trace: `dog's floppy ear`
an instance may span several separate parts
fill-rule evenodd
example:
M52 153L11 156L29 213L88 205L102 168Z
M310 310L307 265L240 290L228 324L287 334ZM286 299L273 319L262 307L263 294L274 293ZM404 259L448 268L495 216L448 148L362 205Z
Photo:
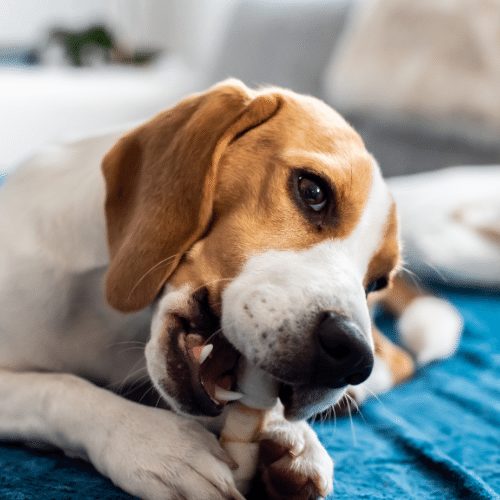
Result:
M173 108L162 113L122 138L103 159L103 171L106 183L106 201L105 206L109 247L111 259L106 279L106 294L108 302L115 308L124 312L138 310L152 303L166 281L176 268L182 256L206 231L211 218L218 163L227 145L247 131L266 121L276 113L280 105L280 96L270 93L254 94L240 82L230 81L218 85L206 92L189 97Z

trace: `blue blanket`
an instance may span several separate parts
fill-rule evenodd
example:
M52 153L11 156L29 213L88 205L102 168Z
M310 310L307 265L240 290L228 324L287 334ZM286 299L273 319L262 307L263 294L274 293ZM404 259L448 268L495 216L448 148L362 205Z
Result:
M448 499L499 498L500 488L500 338L498 330L500 325L500 296L465 292L449 291L444 294L460 309L465 319L465 331L458 354L450 360L432 365L421 370L414 379L385 395L362 406L362 414L355 417L352 425L345 419L336 424L329 422L316 426L322 440L336 461L336 498L352 499L357 498L443 498ZM393 327L389 318L380 318L381 328L391 336Z
M353 419L343 418L314 424L321 439L336 461L335 499L356 499L401 498L483 499L500 498L500 337L498 333L500 322L500 296L461 291L444 291L445 295L456 304L464 316L466 328L459 352L454 358L422 369L414 379L375 400L368 401ZM111 499L129 498L84 462L69 459L58 453L46 453L29 450L17 445L2 445L0 449L0 499L25 499L88 498ZM389 335L393 334L391 318L381 316L377 321Z

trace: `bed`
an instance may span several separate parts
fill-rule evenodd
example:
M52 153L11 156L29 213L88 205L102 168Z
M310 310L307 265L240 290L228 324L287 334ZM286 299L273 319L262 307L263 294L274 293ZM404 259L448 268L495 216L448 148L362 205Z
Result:
M449 298L461 311L465 320L465 330L459 351L453 358L421 369L414 379L363 405L360 413L351 417L340 417L313 424L336 463L334 499L418 498L475 499L500 499L500 294L460 290L440 289L440 293ZM0 449L0 498L17 500L73 498L125 499L130 497L116 488L87 463L67 458L62 453L37 451L13 444L1 444ZM376 321L389 336L393 335L393 320L380 314Z

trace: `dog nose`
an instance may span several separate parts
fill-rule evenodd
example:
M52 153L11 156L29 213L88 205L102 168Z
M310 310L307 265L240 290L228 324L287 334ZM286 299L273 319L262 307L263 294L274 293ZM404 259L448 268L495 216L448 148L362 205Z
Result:
M354 322L345 317L328 311L323 316L316 329L316 336L318 344L318 353L317 364L315 368L316 382L321 385L333 388L339 388L348 385L357 385L366 380L372 371L374 360L372 350L360 329Z

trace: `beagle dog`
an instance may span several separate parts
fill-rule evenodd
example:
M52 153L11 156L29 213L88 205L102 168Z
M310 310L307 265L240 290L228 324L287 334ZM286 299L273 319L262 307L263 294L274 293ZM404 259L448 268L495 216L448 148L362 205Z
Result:
M232 463L219 446L215 434L231 401L237 399L235 367L241 355L280 382L280 403L261 435L273 459L263 461L260 471L270 498L312 498L332 492L333 463L305 419L334 405L349 387L362 387L372 372L390 374L390 384L407 377L413 368L411 358L372 330L366 295L387 286L400 261L396 208L377 165L358 135L338 113L319 100L274 87L254 91L232 79L190 97L127 134L111 133L42 151L17 168L0 191L0 439L49 444L87 460L122 489L141 498L241 498L232 479ZM159 397L154 408L121 397L122 388L148 379Z

